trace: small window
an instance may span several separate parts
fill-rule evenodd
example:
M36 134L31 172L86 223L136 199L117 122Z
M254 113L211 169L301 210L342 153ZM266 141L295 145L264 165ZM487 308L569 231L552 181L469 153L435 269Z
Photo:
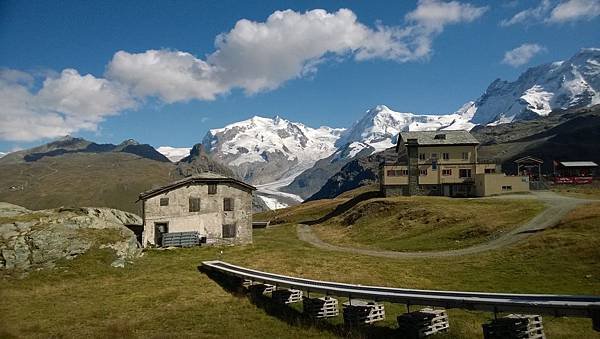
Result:
M232 198L224 198L223 201L223 210L226 211L233 211L234 209L234 202Z
M491 174L496 173L495 169L493 168L486 168L484 171L485 174Z
M459 169L459 177L462 178L470 178L471 176L471 169Z
M425 153L420 153L419 156L419 160L425 160L426 158L426 157Z
M512 186L502 186L502 191L512 191Z
M388 170L387 172L387 176L390 177L396 176L395 174L395 170Z
M234 224L223 224L222 227L222 232L223 238L235 238L236 236L236 225Z
M468 160L469 158L469 153L467 152L462 152L462 160Z
M446 139L446 135L444 134L438 134L434 136L434 139L439 140L444 140Z
M168 206L169 204L169 198L160 198L160 206Z
M432 162L432 167L431 165L432 171L436 171L437 169L437 161L435 160L433 161Z
M448 176L452 175L452 170L450 169L443 169L442 171L442 175L444 176Z
M449 160L450 158L449 153L442 153L442 156L443 160Z
M199 212L200 210L200 198L196 198L190 197L189 200L189 212Z
M431 158L433 159L437 159L437 153L431 153Z
M420 169L420 175L423 176L427 176L427 169Z
M208 194L212 195L217 194L217 184L209 184L208 187Z

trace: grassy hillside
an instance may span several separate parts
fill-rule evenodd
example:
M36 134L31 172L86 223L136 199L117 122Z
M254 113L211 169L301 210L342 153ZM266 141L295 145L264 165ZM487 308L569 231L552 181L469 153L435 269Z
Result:
M110 258L107 252L97 251L78 259L64 263L60 270L35 272L22 281L6 276L1 277L0 337L236 337L259 338L272 337L299 338L346 336L363 337L386 337L394 335L395 315L405 311L402 305L386 304L386 321L362 330L341 327L341 317L320 323L311 323L300 316L297 304L282 314L263 304L255 305L246 297L230 294L214 281L196 270L202 260L217 259L272 272L311 278L353 283L415 288L534 293L600 294L600 238L598 230L600 223L600 204L582 207L568 215L560 225L533 235L523 242L506 249L470 256L435 259L387 259L318 250L297 240L295 224L283 224L279 227L255 230L255 244L237 247L184 249L169 251L149 251L132 266L121 269L109 268ZM593 332L590 319L546 317L543 322L548 338L599 338L598 333ZM450 310L451 332L438 338L481 338L481 323L492 318L492 314L472 311ZM302 204L286 216L291 220L323 215L333 207L322 203L313 206Z
M154 186L168 183L170 179L170 171L174 168L173 164L166 162L160 162L139 157L131 154L110 152L111 153L82 153L66 154L53 157L44 157L34 162L0 165L0 201L5 201L26 207L30 209L43 209L61 206L94 206L115 208L139 214L139 208L135 203L139 193Z
M361 202L347 211L312 228L323 241L339 245L401 251L419 251L453 249L462 248L486 241L522 224L536 215L544 208L538 200L456 199L441 197L397 197L373 199Z

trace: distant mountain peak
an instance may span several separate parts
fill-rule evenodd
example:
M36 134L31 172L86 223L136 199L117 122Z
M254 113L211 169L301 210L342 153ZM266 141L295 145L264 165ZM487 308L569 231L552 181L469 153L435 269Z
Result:
M498 79L491 83L483 94L475 103L476 109L471 122L479 124L496 124L528 119L539 116L545 116L556 110L564 110L590 106L600 103L600 48L583 48L569 59L564 61L558 61L529 68L519 76L517 80L511 82Z

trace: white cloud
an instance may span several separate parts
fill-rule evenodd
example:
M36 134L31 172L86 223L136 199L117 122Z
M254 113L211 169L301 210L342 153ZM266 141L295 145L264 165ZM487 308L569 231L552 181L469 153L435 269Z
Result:
M535 24L544 22L547 23L562 23L571 21L586 20L592 19L600 15L600 0L568 0L558 3L554 3L549 0L541 0L538 6L520 11L511 18L502 20L499 25L506 27L516 24Z
M0 71L0 125L0 139L22 141L31 141L43 138L50 138L72 133L81 130L95 130L98 124L107 116L118 114L121 110L135 107L135 101L127 95L127 90L105 79L96 78L89 74L82 76L74 69L67 69L54 78L46 78L36 93L33 88L33 77L25 73L13 70L4 70Z
M547 21L561 23L570 21L585 20L590 20L600 15L600 0L569 0L561 3L553 9Z
M527 63L537 54L545 50L545 48L537 44L526 43L512 50L506 52L502 61L504 63L514 67L517 67Z
M118 52L108 66L107 77L129 85L137 95L154 95L167 102L195 99L210 100L235 88L240 88L249 94L276 89L288 80L314 73L320 64L330 56L351 57L359 61L369 59L385 59L400 62L412 61L427 57L431 52L432 40L446 25L473 21L485 12L487 8L461 4L455 1L447 3L431 0L419 1L417 8L406 16L407 23L406 27L377 25L371 28L359 22L352 10L344 9L331 13L318 9L301 13L290 10L277 11L270 15L265 22L256 22L243 19L238 21L231 30L216 37L215 42L216 50L204 60L184 52L165 50L154 50L133 54L122 51Z
M122 110L133 108L147 97L156 97L167 103L191 100L212 100L237 88L251 94L275 89L292 79L314 74L325 61L351 58L355 60L381 59L406 62L424 59L431 55L434 38L442 32L447 25L470 22L482 16L487 9L455 1L421 0L414 11L406 14L404 26L387 26L380 24L370 27L360 22L351 10L343 9L330 13L320 8L302 13L289 10L273 12L263 23L240 19L229 32L222 33L215 38L215 51L203 59L186 52L164 49L133 53L118 51L106 67L105 78L97 78L92 75L80 75L75 69L65 69L59 74L46 74L40 89L36 90L34 76L19 71L3 70L0 76L0 139L26 141L59 136L82 130L94 130L105 117L117 114Z

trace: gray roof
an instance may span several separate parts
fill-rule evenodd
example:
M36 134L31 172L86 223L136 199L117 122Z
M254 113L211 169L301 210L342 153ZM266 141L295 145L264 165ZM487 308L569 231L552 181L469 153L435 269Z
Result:
M429 131L401 132L399 138L399 143L401 140L405 141L408 139L417 139L418 145L426 146L427 145L455 145L459 144L464 145L474 145L479 144L479 141L466 130L452 130L450 131Z
M243 189L252 191L257 189L255 187L240 180L211 172L206 172L192 176L170 183L166 185L145 191L139 194L139 200L144 200L150 198L159 194L167 192L180 187L195 184L222 183L229 183L240 186Z
M594 162L590 161L571 161L567 162L563 161L564 162L560 162L561 165L567 167L595 167L599 166Z

